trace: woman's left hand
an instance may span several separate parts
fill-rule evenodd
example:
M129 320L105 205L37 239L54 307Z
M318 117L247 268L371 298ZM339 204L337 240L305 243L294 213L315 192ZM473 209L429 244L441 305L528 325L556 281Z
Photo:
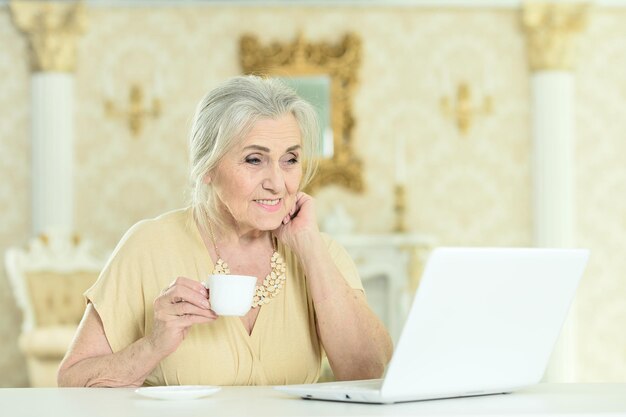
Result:
M288 215L284 217L280 226L274 232L277 238L292 249L297 249L298 244L302 239L306 239L312 234L319 233L316 217L313 197L303 192L299 192L296 196L296 200L294 206Z

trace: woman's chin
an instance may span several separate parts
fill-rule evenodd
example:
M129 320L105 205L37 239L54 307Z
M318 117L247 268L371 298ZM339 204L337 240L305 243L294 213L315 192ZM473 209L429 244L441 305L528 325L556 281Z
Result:
M260 224L258 228L260 230L267 231L271 231L276 229L280 227L282 223L282 218L281 218L277 220L265 221Z

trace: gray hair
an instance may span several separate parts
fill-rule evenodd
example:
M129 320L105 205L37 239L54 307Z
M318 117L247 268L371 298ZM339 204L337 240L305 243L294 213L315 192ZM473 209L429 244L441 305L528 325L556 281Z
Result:
M246 136L257 121L264 119L275 119L286 114L292 114L297 121L302 138L302 161L304 168L300 189L304 188L310 181L316 171L319 151L319 127L315 109L292 90L276 79L253 76L238 76L227 80L205 95L197 107L192 126L189 145L191 168L190 172L191 192L191 204L196 222L206 231L209 219L218 227L223 225L219 218L217 200L211 186L203 181L206 174L216 168L223 156Z

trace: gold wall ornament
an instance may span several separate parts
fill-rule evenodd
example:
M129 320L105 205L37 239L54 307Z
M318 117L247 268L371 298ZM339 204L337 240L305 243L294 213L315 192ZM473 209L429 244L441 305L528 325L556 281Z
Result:
M576 2L572 3L536 2L526 2L523 6L523 14L522 21L526 34L530 68L534 71L545 70L572 70L574 66L575 51L574 36L586 28L590 6L588 3Z
M157 97L152 98L151 108L144 107L144 92L140 85L135 83L130 86L128 101L128 108L117 108L110 98L105 99L104 105L106 114L110 117L119 117L127 119L129 128L132 134L136 137L140 135L143 129L146 118L155 118L160 116L161 112L161 100Z
M31 65L34 72L73 72L76 67L76 47L78 36L86 30L86 20L84 6L81 1L46 1L12 0L9 4L15 26L28 36L31 55Z
M354 34L348 33L336 44L325 42L315 43L307 42L301 34L292 43L273 42L264 46L255 35L243 35L240 40L240 62L244 73L275 77L283 77L291 79L310 76L328 76L330 80L330 120L333 136L332 157L320 159L318 172L307 188L307 192L313 192L323 186L331 184L337 184L357 192L363 191L362 164L352 150L352 132L355 122L352 111L352 94L357 85L357 73L361 58L361 40Z
M404 184L396 184L394 187L394 205L395 221L394 232L399 233L403 233L407 231L406 226L405 218L406 208L406 188Z
M485 95L482 99L482 103L476 104L473 99L470 87L467 82L462 82L457 85L456 96L453 103L452 97L447 96L441 97L441 107L443 114L454 119L461 134L466 135L469 131L475 117L485 115L491 114L493 107L493 98L489 95Z

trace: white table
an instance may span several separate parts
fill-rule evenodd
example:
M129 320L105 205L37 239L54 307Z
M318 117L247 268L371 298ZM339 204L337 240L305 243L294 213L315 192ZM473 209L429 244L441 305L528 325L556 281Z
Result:
M34 417L61 416L65 417L112 416L180 417L191 416L205 417L252 416L348 416L352 417L371 416L554 416L572 415L583 416L617 415L626 416L626 384L542 384L512 394L427 401L387 405L376 405L341 403L306 400L288 397L268 387L226 387L212 396L201 399L180 401L170 401L146 399L135 394L133 389L79 388L0 388L0 415L7 417L27 416Z

